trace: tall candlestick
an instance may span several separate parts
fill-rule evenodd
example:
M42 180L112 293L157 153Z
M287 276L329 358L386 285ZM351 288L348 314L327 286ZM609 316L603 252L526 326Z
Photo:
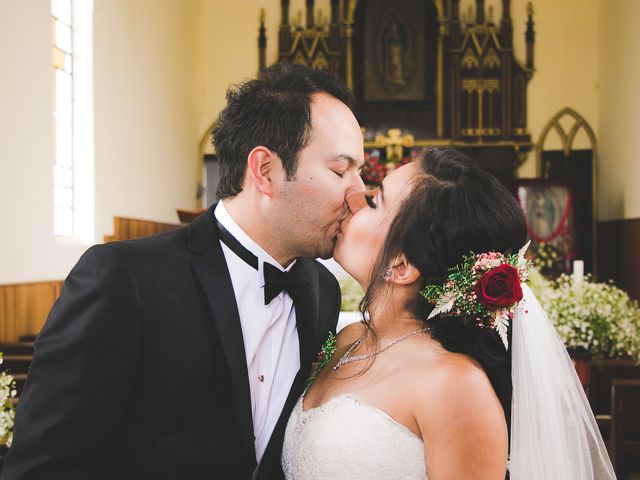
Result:
M583 260L575 260L573 263L573 280L574 286L578 287L582 284L584 275L584 264Z

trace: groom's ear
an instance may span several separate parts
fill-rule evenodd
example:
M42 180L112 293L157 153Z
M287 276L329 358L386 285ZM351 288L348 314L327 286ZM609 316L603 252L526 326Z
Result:
M267 196L271 197L273 192L273 186L272 177L278 161L280 161L276 154L264 146L257 146L250 151L248 157L247 171L249 178L260 192Z
M388 280L392 283L403 285L410 285L416 282L421 276L420 271L408 261L403 253L394 260L391 269L391 273Z

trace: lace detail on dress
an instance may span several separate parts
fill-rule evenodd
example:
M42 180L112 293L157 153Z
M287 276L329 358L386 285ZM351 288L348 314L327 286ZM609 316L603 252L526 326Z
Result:
M407 428L394 420L385 412L362 401L352 394L343 394L334 397L321 406L303 411L303 396L299 399L288 422L283 446L282 463L286 478L290 480L328 480L332 479L349 480L387 480L391 479L422 480L427 479L423 441Z

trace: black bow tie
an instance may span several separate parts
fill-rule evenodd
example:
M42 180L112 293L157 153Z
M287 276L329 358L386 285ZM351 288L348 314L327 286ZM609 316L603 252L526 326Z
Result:
M280 270L274 266L268 263L263 263L263 269L265 284L264 293L265 301L265 305L269 304L280 292L285 291L290 295L295 302L300 299L300 295L307 283L307 275L300 261L297 261L290 271L286 272Z
M288 272L282 271L273 265L265 262L263 264L263 271L265 283L264 292L264 300L266 306L278 295L283 291L287 292L292 298L294 303L300 299L308 280L306 272L301 262L297 261L295 265ZM216 219L217 226L220 240L236 254L240 258L255 269L258 270L258 258L247 249Z

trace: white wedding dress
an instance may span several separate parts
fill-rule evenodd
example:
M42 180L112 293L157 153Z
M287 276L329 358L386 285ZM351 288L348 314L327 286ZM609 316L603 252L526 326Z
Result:
M615 480L616 476L587 398L566 349L537 299L528 286L523 285L523 299L516 310L512 324L512 382L513 386L509 469L511 480ZM335 397L319 407L303 411L301 396L288 422L283 449L282 463L286 478L290 480L343 479L350 480L427 479L423 443L416 435L382 411L360 400L353 394L343 394Z
M288 421L283 448L282 464L286 479L291 480L388 480L392 479L423 480L427 479L423 441L406 427L392 419L388 414L362 401L352 394L341 394L331 399L321 406L303 411L303 396L299 399Z

